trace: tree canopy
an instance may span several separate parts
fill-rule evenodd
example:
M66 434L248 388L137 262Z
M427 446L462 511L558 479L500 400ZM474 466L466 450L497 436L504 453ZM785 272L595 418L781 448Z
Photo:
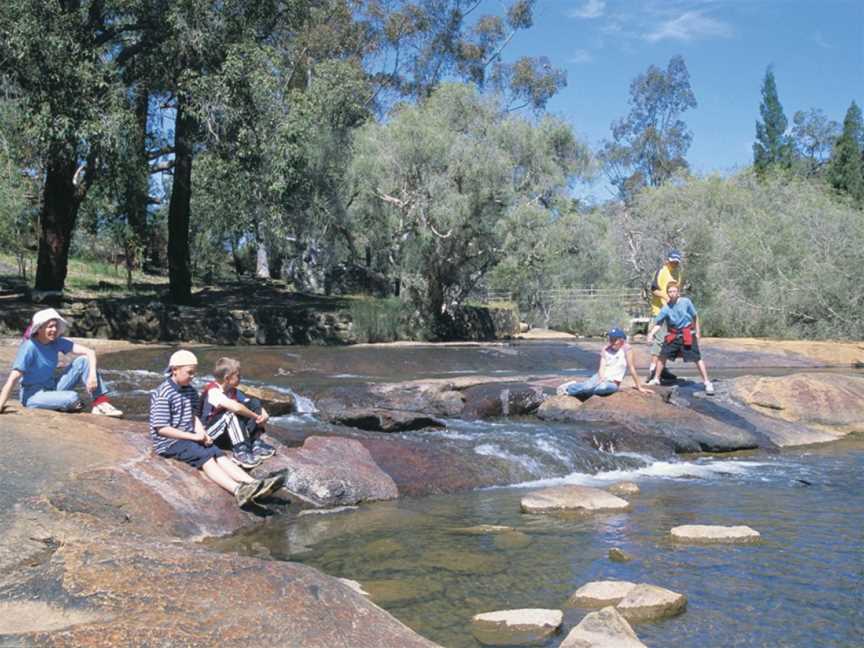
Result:
M692 140L692 134L681 117L682 113L698 105L691 87L689 73L683 58L679 55L671 58L665 71L653 65L631 82L629 103L631 108L627 116L612 123L612 139L604 142L600 154L609 181L618 189L620 198L629 202L640 189L647 186L660 186L677 172L685 170L689 167L685 157Z

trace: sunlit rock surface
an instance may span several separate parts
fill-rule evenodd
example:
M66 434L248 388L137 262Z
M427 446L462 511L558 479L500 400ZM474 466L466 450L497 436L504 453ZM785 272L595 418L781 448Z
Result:
M497 611L478 614L473 617L471 623L471 631L475 638L484 645L507 646L542 645L559 629L564 617L560 610L538 609L515 609Z
M677 541L698 544L725 543L747 543L758 542L761 538L761 534L748 526L692 525L683 525L672 528L670 532L671 537Z
M598 611L587 614L577 626L571 631L560 645L560 648L647 648L639 639L625 618L613 607L607 607Z
M627 501L600 489L582 486L565 485L548 488L528 494L521 499L521 507L523 512L530 513L539 513L559 511L598 512L626 511L630 506Z

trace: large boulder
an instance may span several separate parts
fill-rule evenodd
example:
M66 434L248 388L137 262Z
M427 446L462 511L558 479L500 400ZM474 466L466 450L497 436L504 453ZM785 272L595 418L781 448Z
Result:
M255 520L255 514L239 510L232 497L185 464L151 455L145 423L31 410L2 415L6 441L0 452L0 634L12 645L298 645L313 647L434 646L343 583L304 565L217 553L189 539L231 533ZM356 442L338 439L328 456L348 474L347 462L369 454ZM322 465L325 448L312 439L305 452ZM395 494L393 482L387 480L386 492ZM303 456L304 447L291 454Z
M329 507L352 505L365 501L386 500L398 497L398 489L393 479L378 466L366 448L358 440L346 438L313 436L306 439L301 448L282 449L272 458L256 470L256 475L275 470L287 470L285 488L292 494L315 506L325 506Z
M823 373L800 373L779 377L744 376L736 379L730 391L732 398L768 417L794 423L799 423L837 437L853 432L864 432L864 377Z
M644 394L631 390L624 390L605 398L593 397L583 402L569 396L554 396L546 399L536 413L542 420L587 423L611 423L616 425L607 432L592 430L597 443L620 450L644 451L662 448L664 443L669 443L675 452L721 452L757 448L763 439L750 425L735 425L736 420L726 421L720 416L709 415L693 408L670 403L670 390L660 388L655 392Z
M588 513L625 511L629 509L629 502L600 489L582 486L566 485L553 487L530 493L523 497L521 501L521 508L524 513L538 513L560 511L584 512Z
M516 609L514 610L503 610L478 614L472 618L471 631L476 640L485 645L508 646L542 645L559 630L564 617L560 610L538 609Z
M610 606L586 615L575 628L571 631L560 645L560 648L647 648L639 639L627 621L615 608Z

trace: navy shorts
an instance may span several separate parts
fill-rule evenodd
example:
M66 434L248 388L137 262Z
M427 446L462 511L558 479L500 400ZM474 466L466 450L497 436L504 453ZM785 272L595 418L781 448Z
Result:
M182 461L196 468L200 468L208 461L213 458L223 456L223 452L219 448L214 445L206 446L194 441L184 439L176 441L163 452L162 456Z
M694 335L692 339L692 344L688 347L684 345L683 336L678 335L672 343L664 342L659 356L665 360L673 360L681 356L685 362L697 362L702 359L698 344L698 338Z

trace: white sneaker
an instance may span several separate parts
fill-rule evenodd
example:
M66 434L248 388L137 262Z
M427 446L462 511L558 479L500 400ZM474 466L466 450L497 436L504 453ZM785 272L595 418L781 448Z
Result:
M91 411L92 414L113 417L123 417L123 412L115 407L110 402L104 402L93 407Z
M704 388L706 395L713 395L715 394L715 390L712 382L707 380L704 384Z
M646 383L646 385L651 386L656 386L661 384L659 379L656 376Z

